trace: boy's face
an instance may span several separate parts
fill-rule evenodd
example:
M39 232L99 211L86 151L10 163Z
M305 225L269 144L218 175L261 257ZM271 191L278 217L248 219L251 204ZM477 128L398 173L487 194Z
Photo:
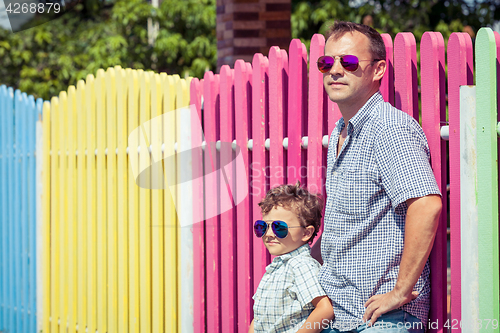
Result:
M286 222L289 227L287 236L284 238L279 238L274 235L271 225L269 225L262 239L266 247L271 255L278 256L292 251L305 244L314 232L314 226L300 227L301 225L298 218L294 212L279 206L273 208L269 213L263 216L263 220L268 223L270 223L277 220Z

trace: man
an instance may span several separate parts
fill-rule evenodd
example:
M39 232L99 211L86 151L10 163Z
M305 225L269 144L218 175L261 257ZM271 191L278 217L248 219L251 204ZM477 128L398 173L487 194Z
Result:
M323 332L391 332L390 326L397 332L423 332L427 322L430 299L430 282L428 257L432 247L441 210L441 197L429 162L430 154L426 138L420 126L412 117L384 102L378 90L386 68L384 42L379 33L367 26L346 22L336 22L329 34L325 47L325 56L318 59L318 67L324 74L324 87L330 99L338 104L343 117L338 122L330 137L326 183L327 197L324 221L324 231L319 241L323 265L319 274L319 282L332 301L336 319Z

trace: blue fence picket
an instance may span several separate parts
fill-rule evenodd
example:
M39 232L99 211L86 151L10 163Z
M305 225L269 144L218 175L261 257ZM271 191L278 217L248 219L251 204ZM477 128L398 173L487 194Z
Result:
M26 284L27 286L25 300L25 304L26 320L25 325L27 332L36 332L30 329L32 319L31 298L32 293L36 291L32 287L31 281L32 267L35 263L34 257L32 255L32 248L31 231L34 227L34 223L32 221L32 208L34 204L32 197L32 193L36 191L36 188L31 177L32 170L34 166L32 162L34 159L34 147L31 138L34 134L35 129L33 117L36 115L36 108L35 101L33 96L29 96L27 100L26 125L25 123L26 133L26 144L25 148L26 156L26 203L27 218L26 223L27 227L26 234Z
M6 156L5 145L6 139L5 122L4 118L5 116L4 105L6 102L6 86L0 86L0 177L3 181L0 182L0 331L5 330L5 309L6 305L5 300L5 281L6 267L5 254L6 249L5 244L7 237L5 230L4 204L6 189L6 173L5 175L6 167Z
M8 91L6 86L2 86L0 89L1 102L0 100L0 121L2 141L2 177L5 181L1 183L2 196L2 200L0 203L2 210L1 220L3 241L2 244L2 252L3 272L2 276L3 280L2 289L2 295L3 311L2 316L3 322L2 329L7 328L8 318L7 319L8 312L8 275L9 269L8 265L9 261L8 244L9 239L8 232L8 224L7 226L8 216L7 203L8 197L7 193L8 187L8 161L9 157L8 152L8 139L7 130L8 132L7 117Z
M37 278L37 268L36 231L37 226L36 219L36 195L37 191L36 168L36 122L42 110L43 100L40 98L35 102L34 98L30 97L33 107L31 112L29 113L28 122L29 134L28 132L29 162L28 180L29 194L29 251L28 255L29 261L29 298L28 309L29 317L28 321L29 332L36 332L37 308L36 304L37 296L36 284Z
M5 94L5 100L3 104L3 111L5 139L5 169L6 181L4 187L5 189L3 218L5 231L5 279L4 293L5 297L5 327L9 327L12 319L11 303L12 301L12 288L9 288L10 283L13 272L11 262L11 255L12 253L10 245L12 241L10 231L10 226L8 222L10 218L11 210L9 206L12 196L10 191L11 179L11 170L12 150L12 142L13 138L11 134L12 126L10 122L9 112L11 112L13 103L12 97L12 89L7 90L4 86Z
M15 273L13 282L15 298L14 299L14 316L15 320L14 327L14 332L19 332L22 330L21 325L22 319L20 314L20 310L22 302L22 297L21 290L22 286L21 279L22 272L21 263L21 253L22 233L20 221L22 217L21 210L21 189L19 185L21 184L21 148L21 137L20 124L19 126L21 116L20 111L23 107L22 98L22 94L20 90L15 90L14 109L14 138L15 143L13 168L14 172L14 218L9 223L14 227L14 261Z
M21 209L20 211L21 217L19 221L21 232L21 249L20 253L21 261L20 277L19 277L21 286L20 293L21 300L19 312L20 320L20 332L26 332L27 315L26 310L28 289L27 282L27 269L28 265L27 254L27 232L28 228L27 221L27 211L26 207L27 199L27 145L27 130L26 126L27 116L29 109L27 94L22 92L21 97L21 107L16 117L16 130L18 130L19 146L18 150L19 154L18 160L20 164L20 168L21 172L20 177L20 192L21 192L19 205Z
M13 109L14 103L14 93L12 88L8 88L7 102L5 106L7 138L7 191L6 209L7 217L5 221L7 228L7 232L8 238L6 243L7 245L7 275L8 279L6 284L7 292L6 298L8 305L7 309L8 315L6 327L14 329L14 291L13 284L15 272L14 267L14 252L13 225L9 222L14 220L14 211L13 207L14 197L13 198L14 180L13 178L14 174L14 151L13 147L14 137Z

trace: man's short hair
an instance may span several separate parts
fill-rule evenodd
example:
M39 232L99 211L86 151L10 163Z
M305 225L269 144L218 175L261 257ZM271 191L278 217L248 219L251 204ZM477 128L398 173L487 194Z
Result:
M264 199L257 204L260 206L262 215L266 215L274 208L280 206L296 214L301 225L306 227L310 225L314 227L314 231L308 242L311 243L318 232L321 224L322 213L324 204L322 196L319 194L314 194L310 192L305 188L301 187L299 181L294 185L282 185L274 188L268 191Z
M340 39L345 33L357 31L369 38L370 44L370 49L373 59L386 60L386 50L384 42L380 34L374 29L368 26L360 24L349 22L339 21L335 21L334 25L330 27L325 36L327 41L330 37L335 40Z

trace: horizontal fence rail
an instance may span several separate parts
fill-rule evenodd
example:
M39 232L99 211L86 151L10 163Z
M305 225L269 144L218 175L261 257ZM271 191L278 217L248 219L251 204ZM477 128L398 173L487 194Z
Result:
M442 140L449 141L449 126L441 126L440 131L440 136ZM309 139L306 135L300 139L300 149L308 149L308 145ZM324 135L321 140L321 144L323 148L327 148L329 140L329 135ZM284 137L282 143L283 149L288 150L288 138ZM253 148L253 139L249 139L247 143L247 148L250 152ZM220 151L222 143L222 140L217 140L215 144L216 150ZM270 150L270 138L265 139L265 146L266 150ZM236 140L232 140L231 145L232 149L236 151L238 146ZM207 141L202 141L201 147L204 151L207 145ZM173 146L174 153L178 151L178 144L176 141ZM165 143L161 143L161 153L165 153ZM151 154L153 149L152 145L147 147L149 153ZM108 156L108 148L105 148L104 155ZM98 156L98 149L94 149L94 155ZM141 148L140 145L137 149L137 154L140 154ZM126 147L126 154L129 154L130 147ZM118 148L115 148L115 155L118 155ZM499 127L498 132L500 137L500 121L498 124ZM83 155L88 155L87 149L85 150ZM75 151L75 156L78 156L78 150ZM62 151L57 151L58 155L60 155ZM66 151L66 155L69 155L69 151ZM48 152L51 156L52 151Z

